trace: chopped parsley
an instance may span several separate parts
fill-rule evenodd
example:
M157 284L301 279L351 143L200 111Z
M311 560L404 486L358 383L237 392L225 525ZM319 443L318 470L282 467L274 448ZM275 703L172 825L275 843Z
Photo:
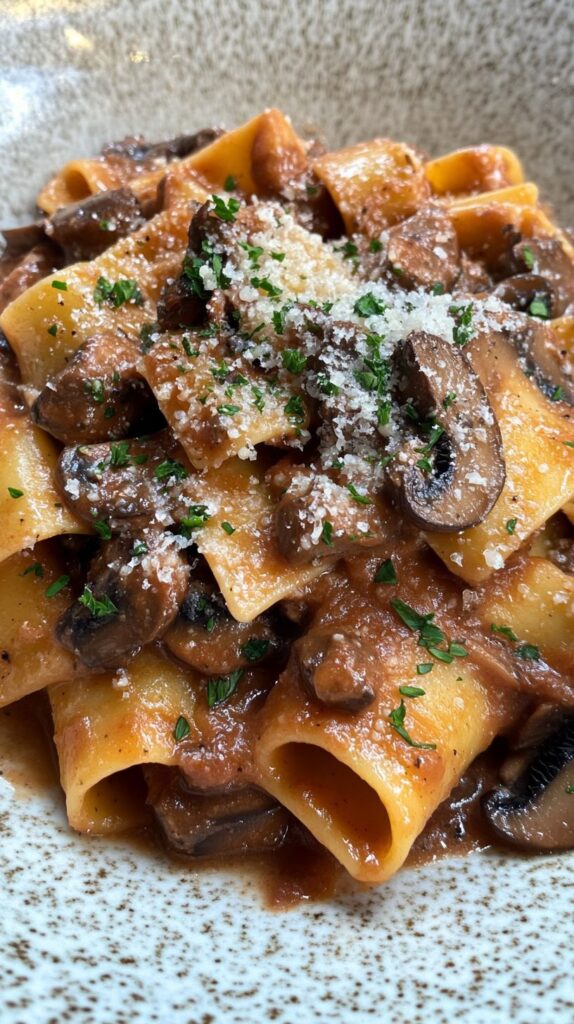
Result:
M155 468L154 475L157 480L162 480L172 478L176 480L180 480L185 479L188 475L188 470L180 462L169 459L161 463Z
M307 358L300 350L296 349L286 348L281 353L282 365L287 371L294 374L298 374L302 373L306 366L307 362Z
M514 536L518 520L515 518L506 521L505 527L508 534Z
M305 410L303 401L300 395L292 395L284 406L284 411L292 423L299 424L303 422L305 418Z
M406 705L402 699L400 705L389 713L389 719L391 727L400 735L403 740L411 746L420 749L425 749L432 750L436 749L436 744L428 743L421 743L413 740L404 725L406 714Z
M190 506L186 516L180 520L180 532L189 539L193 530L200 528L211 518L211 514L207 510L207 506L202 504Z
M283 252L271 252L271 258L277 262L283 262L285 259L286 254Z
M391 585L397 584L398 580L394 566L391 557L382 562L378 569L376 571L374 577L374 582Z
M574 449L574 441L564 441L563 444L568 447Z
M19 499L24 495L24 491L14 487L8 487L7 489L10 496L14 499Z
M182 346L186 355L190 358L196 358L199 354L199 349L193 348L190 339L186 334L182 338Z
M499 635L512 642L517 642L518 638L510 627L496 624L492 623L490 627L491 632L497 635Z
M554 390L550 396L550 401L562 401L565 397L565 393L564 388L559 384Z
M448 392L443 401L443 407L445 411L449 409L453 403L457 400L457 394L454 392Z
M423 675L428 674L433 668L433 663L419 663L416 667L417 675Z
M444 294L445 289L442 283L437 281L433 285L431 290L431 294L437 296L435 295L440 295Z
M96 404L103 404L105 400L105 388L102 380L98 379L88 379L90 378L84 380L84 391L87 395L91 396Z
M110 460L109 465L114 468L121 468L129 465L132 460L129 450L129 446L128 442L123 441L118 443L112 443L110 450Z
M399 693L403 696L409 698L416 698L425 695L426 691L419 687L407 685L401 685L399 688Z
M339 394L340 391L340 387L330 380L326 373L320 371L317 375L317 384L320 392L325 395L332 396Z
M531 316L542 319L549 319L550 313L548 305L545 299L541 298L536 298L529 304L528 311Z
M349 484L346 488L353 499L359 504L365 506L372 504L372 499L367 496L368 495L361 494L353 484Z
M221 527L227 535L231 535L235 532L235 528L227 521L221 522Z
M135 541L132 550L132 555L135 557L140 557L148 552L148 548L147 544L143 541Z
M472 303L462 307L451 306L448 313L454 314L456 318L452 333L454 343L459 347L463 347L473 338L475 331L472 325L473 307Z
M91 589L88 585L85 585L84 590L78 601L90 611L93 617L97 618L101 618L118 613L119 610L110 598L105 594L101 600L95 598Z
M187 737L190 733L190 724L184 716L179 716L176 722L173 732L173 736L176 742L179 742Z
M323 523L321 535L321 541L328 546L332 546L333 542L332 540L333 528L332 524L328 521L324 521Z
M568 794L574 794L574 784L570 784L565 787L565 792Z
M232 175L228 175L225 180L223 187L225 191L230 192L235 190L237 186L236 178Z
M264 657L269 647L269 641L260 639L256 637L251 637L246 643L241 646L241 654L249 661L254 662L259 660Z
M345 243L337 248L337 251L341 253L344 259L353 259L357 257L359 252L358 248L356 244L350 240L347 240Z
M56 324L52 324L47 330L48 334L49 334L54 337L57 335L57 331L58 329Z
M239 201L235 197L230 197L227 202L216 194L211 196L216 216L221 220L227 222L234 222L241 205Z
M62 590L67 587L70 581L70 575L61 575L57 580L52 583L46 588L45 592L46 598L53 598Z
M35 562L28 566L22 573L18 574L23 577L32 574L36 577L42 578L44 574L44 569L40 562Z
M377 239L372 239L369 244L369 252L373 253L380 252L383 246L381 241Z
M155 340L152 336L159 333L157 323L153 322L147 322L142 325L139 333L141 344L141 349L144 354L147 354L153 346Z
M363 318L379 315L381 315L387 310L387 304L377 298L374 294L369 292L364 295L357 300L354 305L354 310L355 314Z
M217 407L217 412L222 415L230 416L234 415L239 412L241 407L234 404L223 404L218 406Z
M251 285L266 293L271 298L275 298L282 294L282 289L272 284L267 277L255 276L251 278Z
M534 268L535 260L534 256L531 249L527 246L524 246L522 252L522 256L527 269L531 270Z
M238 669L225 676L207 680L207 689L206 694L208 707L212 708L228 699L234 692L243 674L244 669Z
M66 282L59 280L53 280L50 285L55 289L63 291L68 291L68 286Z
M252 269L257 269L259 266L259 261L264 252L263 248L259 246L254 246L247 242L240 242L240 246L247 252Z
M115 308L119 308L126 303L131 303L135 305L143 305L143 296L135 280L131 279L120 279L113 283L101 275L98 279L93 295L94 301L99 305L107 302Z
M100 520L93 523L95 529L102 539L107 540L111 539L112 535L112 531L108 523L104 520Z
M450 643L447 650L441 649L439 645L445 643L445 636L442 630L434 624L434 613L421 614L399 599L392 599L389 604L405 625L414 632L419 633L418 645L427 649L432 656L442 662L449 664L456 658L468 656L468 652L463 645L456 643Z
M539 648L535 645L524 643L516 648L514 653L518 657L524 660L540 660L540 653Z
M285 318L291 307L288 303L279 309L274 311L272 315L272 320L273 326L277 334L281 335L284 333L285 325Z

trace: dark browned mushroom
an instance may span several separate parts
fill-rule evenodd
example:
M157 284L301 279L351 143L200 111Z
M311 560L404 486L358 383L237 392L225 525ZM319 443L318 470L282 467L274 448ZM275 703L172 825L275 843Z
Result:
M128 187L100 192L72 204L66 205L53 214L46 224L46 234L64 250L66 261L88 260L94 258L121 238L137 230L144 222L142 207L133 192Z
M542 741L527 753L525 767L518 759L515 763L523 768L513 780L505 773L509 784L489 792L483 800L483 810L491 826L498 836L515 845L525 848L541 850L565 849L574 848L574 713L564 710L558 716L553 708L549 710L550 733L545 734L539 721L531 739L543 736Z
M497 293L517 309L526 309L530 303L524 304L528 293L528 280L538 281L537 291L547 302L549 317L559 317L570 311L574 303L574 264L558 238L527 238L514 244L507 260L502 267L505 278L497 288Z
M52 273L62 265L63 261L61 251L50 241L46 240L23 254L20 250L16 251L7 248L0 258L0 313L22 293L38 281Z
M91 565L83 594L61 617L56 630L58 641L89 668L105 669L120 667L145 644L150 643L162 635L176 616L185 595L189 574L189 566L171 534L148 530L142 538L123 535L105 544Z
M79 348L66 367L45 386L32 406L31 415L37 424L67 445L78 443L94 443L125 438L144 429L160 429L161 419L156 402L148 385L135 368L139 353L135 345L126 338L107 332L100 332L89 339Z
M326 475L303 469L293 479L275 509L275 528L279 549L285 558L294 564L304 564L317 559L339 557L344 553L360 548L376 546L384 540L383 526L376 499L351 485L345 487L335 483Z
M61 495L79 517L92 524L96 521L108 521L112 529L134 529L168 513L179 499L178 481L188 474L187 462L181 450L167 430L149 438L103 444L65 448L59 459L56 474L56 485Z
M377 662L359 639L340 632L320 632L311 630L296 643L295 647L302 680L308 693L322 704L351 712L358 712L371 704L376 696L371 682L377 672Z
M195 858L234 855L259 852L279 848L286 838L290 819L288 812L269 795L254 786L235 786L214 790L197 790L190 787L183 773L177 769L154 765L144 766L144 775L148 788L148 802L152 807L164 838L170 849L182 856Z
M209 127L190 134L183 134L167 140L149 144L142 136L127 136L122 140L110 143L104 146L101 151L103 156L120 156L131 160L136 163L150 164L157 160L162 159L168 162L175 159L179 159L192 154L209 145L226 132L221 127Z
M421 208L417 213L389 229L386 250L382 250L384 271L399 287L409 290L420 288L429 290L438 285L446 292L450 291L460 272L459 246L452 219L445 208L437 204L428 204Z
M269 616L260 616L250 623L239 623L230 616L221 595L212 584L192 578L178 618L165 636L165 644L173 654L204 675L221 675L259 662L276 652L281 644L272 627Z
M509 338L521 358L523 367L528 376L532 378L543 393L554 401L562 399L574 405L574 382L567 370L568 363L564 358L551 326L536 318L517 313L510 318L506 316L502 334Z
M505 481L505 466L500 431L482 384L462 351L439 337L423 332L413 332L395 350L395 365L398 376L398 389L404 401L410 402L427 428L426 443L413 441L404 453L405 459L395 458L391 465L389 480L401 507L418 526L436 532L448 532L466 529L482 521L496 502Z

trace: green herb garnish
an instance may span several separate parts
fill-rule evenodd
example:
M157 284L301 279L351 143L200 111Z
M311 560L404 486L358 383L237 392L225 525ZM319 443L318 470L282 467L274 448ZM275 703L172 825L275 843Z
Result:
M207 680L207 704L210 709L228 699L236 689L237 685L243 674L244 669L238 669L225 676Z

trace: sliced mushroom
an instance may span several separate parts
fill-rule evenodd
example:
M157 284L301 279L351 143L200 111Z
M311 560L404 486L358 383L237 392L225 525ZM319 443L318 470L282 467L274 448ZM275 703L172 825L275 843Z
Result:
M35 246L23 255L19 252L13 252L8 248L0 258L0 313L21 294L38 281L50 274L62 266L62 255L59 249L47 240Z
M128 136L122 140L107 144L101 151L103 156L118 156L130 159L136 163L144 163L149 164L159 159L169 160L180 159L204 148L225 133L224 129L219 127L208 127L191 134L182 134L171 139L154 143L149 143L141 136Z
M58 641L89 668L106 669L121 666L143 646L162 636L176 616L186 591L190 569L183 555L178 549L173 536L165 533L146 531L144 541L125 535L106 543L90 567L84 596L89 595L87 603L74 602L61 617L56 632Z
M463 294L463 295L479 293L491 290L491 279L484 265L478 260L472 260L463 250L460 255L460 272L453 288L453 295Z
M428 290L439 284L444 291L450 291L460 272L459 247L453 223L446 209L436 204L427 204L412 216L389 229L384 265L385 270L399 287L409 290L420 288Z
M6 252L13 254L23 254L46 241L45 226L45 222L41 220L29 224L7 229L2 229L1 233L6 243Z
M502 335L508 338L520 356L523 368L527 374L547 397L557 401L559 397L574 405L574 381L567 371L568 361L564 360L551 325L539 319L518 312L513 314L505 314L502 318Z
M309 695L324 705L351 712L360 712L376 699L371 680L377 671L376 659L370 654L361 640L341 632L333 633L324 633L311 630L295 644L302 680Z
M496 502L504 484L505 466L500 431L482 384L465 356L459 349L438 337L424 332L412 332L395 352L396 368L399 378L399 389L405 401L410 401L423 420L443 430L434 443L412 442L403 463L399 457L393 461L389 479L401 507L419 527L437 532L448 532L466 529L482 521Z
M45 386L32 406L31 415L36 423L65 444L94 443L128 437L144 428L159 429L161 419L154 396L146 382L135 368L139 353L136 347L127 339L108 332L101 332L93 336L80 347L66 367Z
M549 313L553 317L559 317L570 311L574 303L574 264L564 249L559 239L553 238L530 238L521 240L514 245L503 269L506 279L502 284L514 289L517 277L535 277L542 282L539 292L548 296Z
M334 483L328 476L310 471L300 470L275 508L275 528L279 549L285 558L293 564L305 564L316 559L339 557L343 554L357 549L376 546L384 540L383 526L376 500L367 494L350 485L350 489Z
M60 456L56 473L56 485L61 495L79 517L92 524L99 520L109 521L112 529L134 529L168 513L179 499L178 476L187 473L187 463L181 450L167 430L151 437L123 442L65 448ZM170 463L175 463L174 474L169 473Z
M260 616L250 623L239 623L230 616L220 593L211 584L192 578L178 617L165 637L165 644L173 654L204 675L222 675L263 660L278 650L281 642L272 628L269 616Z
M498 836L515 845L525 848L543 850L574 848L574 712L563 711L558 726L553 711L552 730L531 755L526 766L511 784L491 791L483 799L483 810L491 826ZM540 736L540 722L533 734Z
M290 821L289 813L265 792L253 786L236 786L215 790L194 790L189 786L183 773L177 769L154 765L144 767L144 774L148 788L148 802L152 807L164 838L170 848L180 855L194 858L224 856L261 852L278 848L285 841Z
M47 236L61 246L64 251L67 262L92 259L123 237L137 230L144 222L142 207L133 192L128 187L100 192L72 204L67 205L58 210L48 221L45 228Z
M549 311L551 306L551 291L544 277L533 273L525 273L506 278L494 288L494 295L517 311L527 311L533 302L541 300Z

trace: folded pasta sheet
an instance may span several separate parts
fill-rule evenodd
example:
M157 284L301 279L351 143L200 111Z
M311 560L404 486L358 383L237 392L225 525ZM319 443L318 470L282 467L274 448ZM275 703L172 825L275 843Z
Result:
M479 525L458 533L427 534L428 541L450 570L470 583L478 583L500 568L528 537L574 497L574 427L569 412L545 398L535 383L526 377L510 344L494 331L475 341L469 354L484 384L501 431L506 465L506 481L500 497L491 512Z
M155 320L155 303L167 277L177 275L185 248L190 216L189 200L206 197L204 190L192 182L186 185L186 199L182 199L168 210L156 216L137 232L118 242L99 257L89 262L73 264L32 286L6 308L0 318L0 325L16 354L24 383L35 388L43 387L48 379L64 367L68 358L95 332L107 330L139 342L140 329L145 322ZM119 281L128 286L120 302L108 293L106 283L111 288Z
M197 543L217 581L229 610L238 621L248 622L283 598L297 594L305 584L325 571L325 563L312 563L301 566L293 566L279 553L273 523L274 502L265 481L261 465L234 459L205 475L201 493L211 516L198 534Z
M30 693L72 678L77 670L71 654L54 642L54 628L59 617L69 601L69 578L65 573L61 558L49 543L41 543L28 553L17 554L0 562L0 708Z
M0 520L2 527L0 538L0 561L27 548L32 548L37 542L61 534L90 532L85 524L81 523L63 503L53 484L53 473L57 459L57 449L51 438L36 426L10 403L6 403L0 411Z
M184 718L191 738L195 735L193 722L196 697L195 676L189 670L185 671L150 649L142 653L121 672L82 678L50 689L50 698L54 722L54 736L59 759L61 782L66 795L67 812L71 825L79 831L102 834L124 829L142 822L143 801L136 802L128 771L135 766L150 763L168 765L176 762L177 746L174 730L179 718Z
M263 711L256 757L263 785L304 823L314 836L333 853L355 879L373 883L384 881L403 864L415 839L439 803L445 799L470 762L513 720L519 699L483 675L470 658L436 661L428 675L416 677L416 665L424 655L389 611L369 605L362 594L349 591L338 606L334 603L312 627L303 644L330 646L333 658L329 666L334 676L342 670L344 645L353 670L374 693L374 701L359 715L317 703L309 692L305 646L293 655L289 667L275 687ZM404 686L414 677L417 687Z

